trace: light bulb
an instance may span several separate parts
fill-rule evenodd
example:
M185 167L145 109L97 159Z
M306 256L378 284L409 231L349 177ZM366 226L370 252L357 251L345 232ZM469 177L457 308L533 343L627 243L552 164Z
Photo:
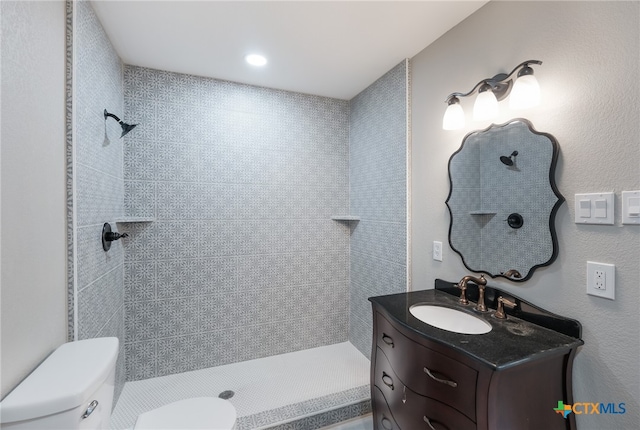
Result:
M443 124L442 126L444 130L455 130L463 128L465 124L465 117L464 112L460 104L458 99L454 97L449 103L444 115L443 120Z
M267 60L264 56L257 54L250 54L246 56L245 57L245 61L251 65L256 66L263 66L267 64Z
M493 119L498 116L499 112L498 103L496 98L494 94L490 88L484 90L479 93L476 99L473 112L474 120L480 121Z
M515 82L509 98L510 98L509 103L511 109L523 109L532 107L538 105L540 102L540 88L536 78L531 74L518 77L518 78Z

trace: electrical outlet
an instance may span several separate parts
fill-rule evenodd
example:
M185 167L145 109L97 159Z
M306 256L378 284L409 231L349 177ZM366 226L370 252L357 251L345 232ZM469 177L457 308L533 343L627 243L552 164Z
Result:
M434 241L433 244L433 260L439 261L443 261L442 254L442 242L438 241Z
M614 300L615 298L615 265L611 264L591 262L587 261L587 294Z
M599 290L606 290L606 278L605 271L603 270L595 270L594 273L594 287Z

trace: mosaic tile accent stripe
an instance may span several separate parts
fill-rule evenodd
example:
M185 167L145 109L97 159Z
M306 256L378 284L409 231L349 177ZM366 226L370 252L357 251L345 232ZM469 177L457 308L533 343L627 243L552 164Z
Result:
M370 399L362 400L356 403L344 405L345 399L354 395L350 392L344 392L305 402L295 404L245 417L239 417L236 423L237 430L313 430L322 428L368 414L372 412ZM369 396L370 386L364 386L357 389L366 392L365 397ZM319 403L325 406L319 407Z
M124 139L125 214L132 216L154 216L156 222L128 225L125 272L128 380L132 380L186 371L345 341L348 331L349 227L330 220L331 215L349 212L349 102L131 66L125 66L125 113L139 127Z
M73 108L74 104L73 97L73 84L74 80L73 71L74 66L73 57L73 31L74 1L66 0L65 4L66 16L66 23L65 50L66 60L65 83L65 137L66 145L65 149L66 157L66 206L67 212L66 216L67 228L67 340L72 342L75 338L75 280L74 272L75 268L74 237L74 218L73 214L74 206L73 167Z
M407 189L408 125L409 63L406 59L351 100L350 131L350 213L361 218L352 228L350 247L350 318L349 339L365 356L370 357L372 328L370 304L366 299L373 295L389 294L405 291L407 283Z

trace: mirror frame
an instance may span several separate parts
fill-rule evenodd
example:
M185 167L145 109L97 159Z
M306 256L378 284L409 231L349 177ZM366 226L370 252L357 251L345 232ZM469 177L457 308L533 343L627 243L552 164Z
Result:
M450 219L448 237L450 247L461 257L462 262L467 269L473 272L486 274L492 278L496 278L500 277L515 282L523 282L529 280L532 276L536 269L552 264L556 259L558 255L558 244L557 235L555 227L555 219L559 208L565 200L564 196L558 190L555 179L555 172L559 154L559 146L557 141L554 136L548 133L537 131L529 120L522 118L514 118L502 124L492 124L485 129L472 131L463 138L460 148L451 155L448 164L448 169L449 183L450 187L448 196L445 202L449 211ZM452 243L451 237L454 219L454 215L451 207L449 204L453 191L453 179L451 175L451 166L453 158L462 151L468 139L475 135L489 131L493 129L500 129L517 122L520 122L527 126L530 132L534 134L546 137L550 142L552 146L552 156L548 174L549 184L557 199L551 210L549 216L548 225L552 243L552 254L548 261L538 264L533 265L522 278L517 278L506 276L502 273L493 274L481 268L471 268L467 263L462 252L454 247Z

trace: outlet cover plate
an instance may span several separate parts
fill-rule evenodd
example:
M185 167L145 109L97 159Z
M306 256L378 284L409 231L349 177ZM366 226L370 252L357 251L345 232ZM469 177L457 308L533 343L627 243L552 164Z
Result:
M438 261L443 261L442 252L443 254L443 247L442 242L438 241L434 241L433 244L433 260Z
M611 264L587 261L587 294L612 300L615 300L615 265Z

